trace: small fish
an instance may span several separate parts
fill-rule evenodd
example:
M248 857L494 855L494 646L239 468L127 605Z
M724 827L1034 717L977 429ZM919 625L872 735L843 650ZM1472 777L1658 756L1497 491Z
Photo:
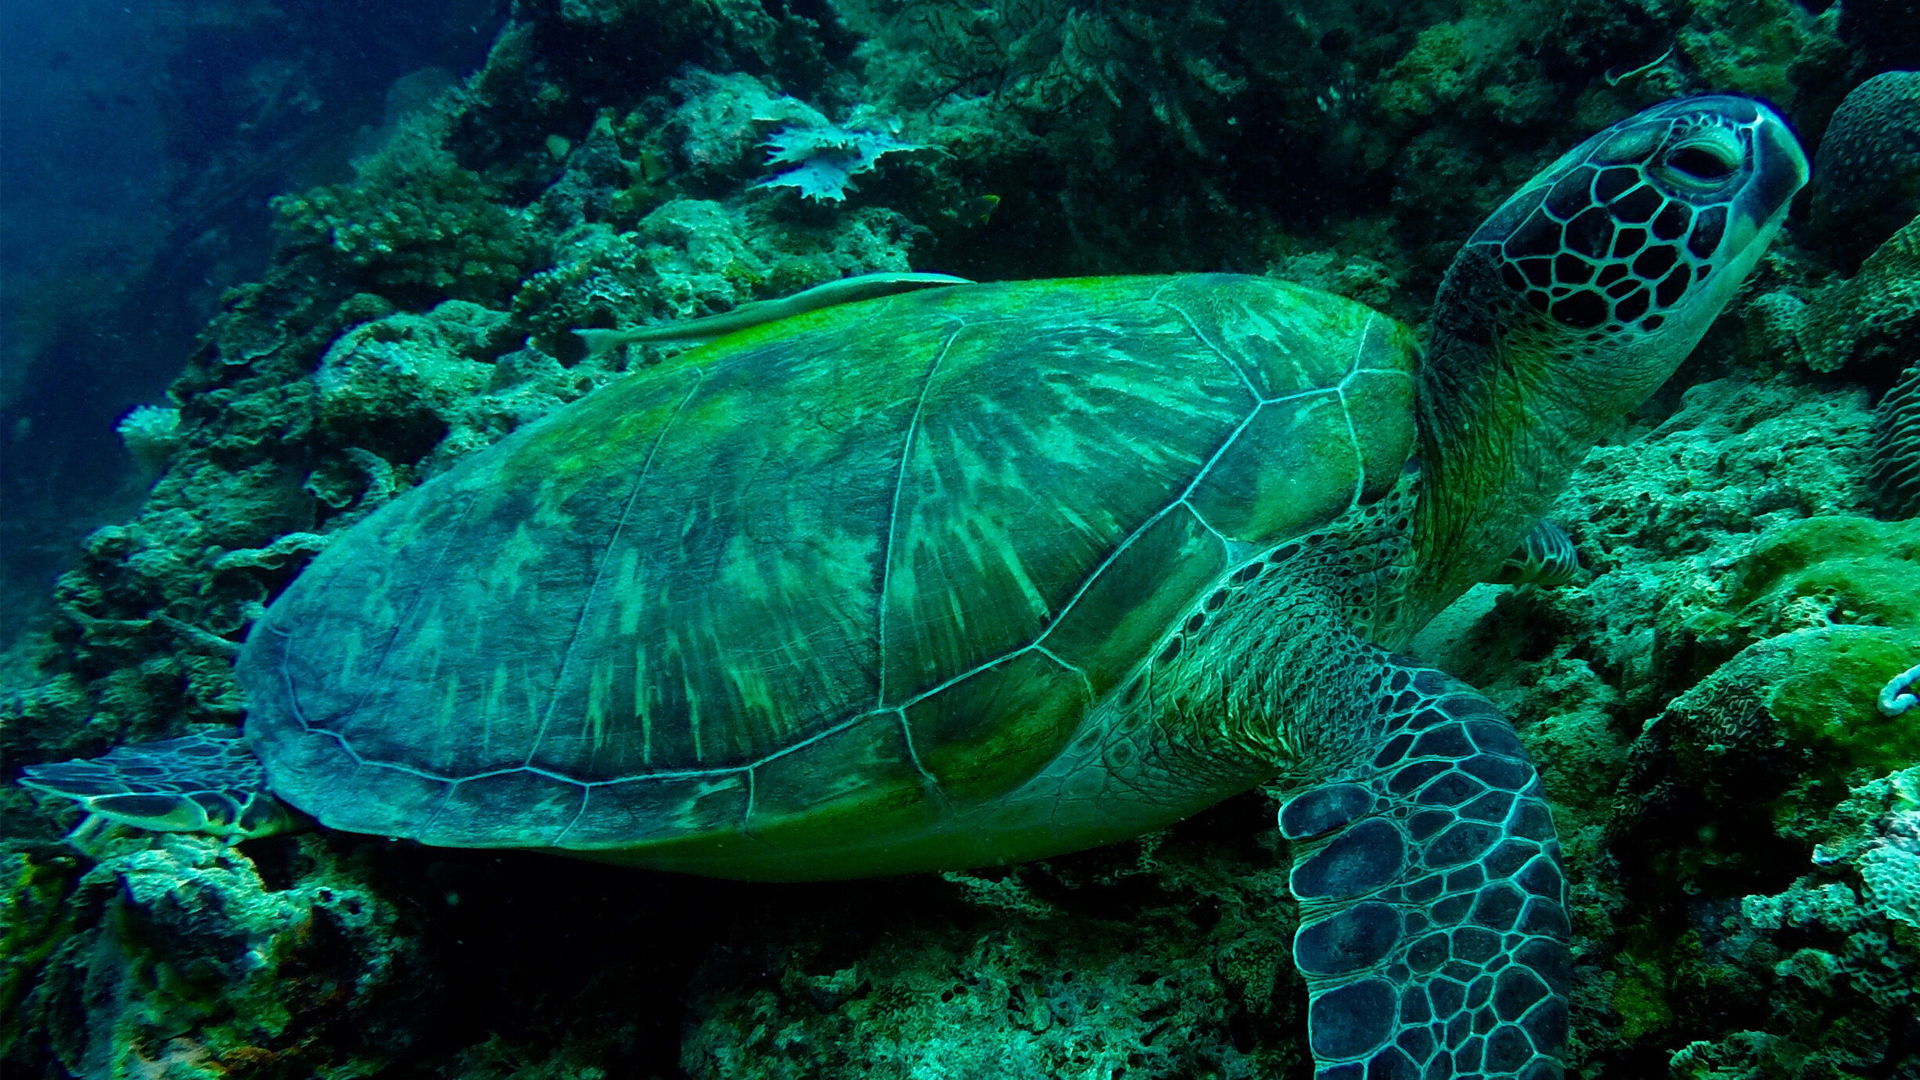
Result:
M667 158L658 152L644 150L638 155L637 178L644 183L656 183L665 178L671 171L671 165Z
M920 289L972 283L970 279L944 274L907 272L866 274L832 281L783 298L744 303L727 312L704 317L623 330L599 329L577 329L573 332L586 343L590 355L598 355L629 344L648 342L707 341L733 332L841 304Z

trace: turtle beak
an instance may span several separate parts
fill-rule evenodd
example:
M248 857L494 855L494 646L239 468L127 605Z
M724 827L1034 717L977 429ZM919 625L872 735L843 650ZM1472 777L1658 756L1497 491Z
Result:
M1809 181L1808 159L1787 122L1764 103L1740 98L1741 103L1757 112L1753 125L1750 171L1742 188L1731 199L1726 241L1722 249L1733 257L1720 282L1710 284L1708 289L1721 298L1712 303L1724 303L1763 253L1783 223L1795 194Z
M1783 214L1798 191L1809 181L1809 167L1806 155L1787 122L1770 108L1762 104L1753 147L1754 158L1752 178L1741 200L1752 219L1763 227Z

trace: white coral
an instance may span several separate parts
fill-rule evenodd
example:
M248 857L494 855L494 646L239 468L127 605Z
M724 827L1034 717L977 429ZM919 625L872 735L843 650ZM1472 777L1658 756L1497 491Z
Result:
M1861 860L1860 869L1863 880L1880 910L1891 920L1913 931L1920 931L1920 855L1891 846L1882 846L1869 851Z
M127 450L146 469L156 472L164 470L177 443L180 413L177 408L149 405L140 405L131 410L119 421L116 430Z

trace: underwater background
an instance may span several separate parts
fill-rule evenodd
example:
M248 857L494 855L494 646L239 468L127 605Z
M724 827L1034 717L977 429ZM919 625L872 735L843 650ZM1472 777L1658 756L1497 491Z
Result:
M1504 195L1585 135L1664 98L1719 89L1767 98L1815 150L1815 179L1759 270L1679 374L1584 462L1554 511L1584 563L1571 585L1478 588L1430 629L1420 648L1512 715L1545 780L1567 856L1575 934L1572 1075L1594 1079L1920 1078L1920 716L1884 717L1875 695L1920 656L1920 33L1913 0L1578 0L1572 3L558 0L295 4L0 6L0 643L0 749L8 770L241 719L230 647L333 533L528 421L668 352L653 345L589 356L571 330L698 316L858 273L914 269L986 279L1211 269L1270 274L1349 296L1417 325L1456 246ZM0 1061L9 1077L1302 1078L1312 1075L1275 794L1256 790L1143 840L1002 870L812 885L753 885L311 832L230 846L197 836L114 834L81 855L61 841L72 816L8 782L0 798Z

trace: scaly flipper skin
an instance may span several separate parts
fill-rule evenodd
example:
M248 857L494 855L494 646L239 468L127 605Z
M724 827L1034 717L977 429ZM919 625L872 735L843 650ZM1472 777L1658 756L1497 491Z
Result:
M1258 757L1263 745L1288 786L1277 826L1294 846L1290 885L1302 912L1293 955L1309 989L1308 1036L1319 1080L1560 1080L1567 1034L1570 930L1560 849L1540 781L1505 716L1471 686L1370 642L1372 628L1354 625L1356 614L1393 618L1388 597L1411 571L1404 547L1412 481L1371 506L1266 556L1267 572L1247 575L1244 599L1227 598L1209 617L1184 621L1185 645L1155 679L1160 712L1178 722L1204 723L1209 714L1229 718L1228 739ZM1244 697L1221 685L1220 672L1264 670Z
M1298 845L1290 882L1303 910L1293 952L1310 990L1309 1032L1319 1080L1444 1076L1508 1080L1558 1080L1568 1023L1569 928L1559 847L1539 779L1503 715L1477 692L1440 672L1377 653L1379 725L1369 756L1286 802L1279 816L1280 830Z
M297 815L268 791L264 769L243 735L237 731L200 734L142 745L120 747L99 758L27 767L21 782L28 787L73 799L90 814L80 830L90 832L100 819L154 831L200 833L235 841L285 832L300 822Z
M1545 586L1561 585L1571 581L1579 568L1578 554L1571 539L1561 528L1549 521L1541 520L1530 530L1519 548L1507 560L1493 580L1497 584L1537 584Z

